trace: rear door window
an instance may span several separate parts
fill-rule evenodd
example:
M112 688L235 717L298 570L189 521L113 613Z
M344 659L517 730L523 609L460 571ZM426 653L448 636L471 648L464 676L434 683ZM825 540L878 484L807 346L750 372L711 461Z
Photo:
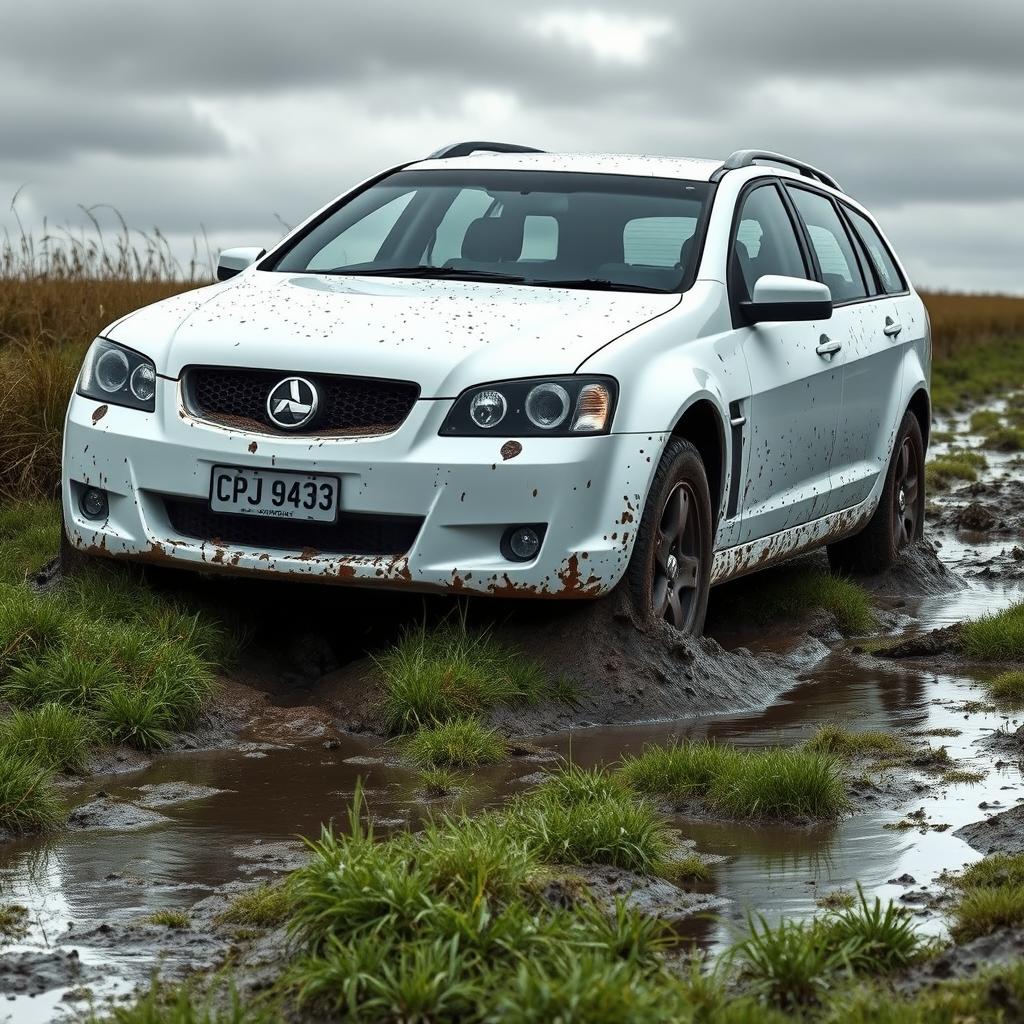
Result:
M866 251L883 290L888 294L896 294L906 290L906 284L887 247L872 223L856 210L847 206L845 209L855 231Z
M819 265L823 282L829 286L833 300L837 304L864 299L868 296L868 290L850 238L832 201L825 196L803 188L786 186L805 226Z

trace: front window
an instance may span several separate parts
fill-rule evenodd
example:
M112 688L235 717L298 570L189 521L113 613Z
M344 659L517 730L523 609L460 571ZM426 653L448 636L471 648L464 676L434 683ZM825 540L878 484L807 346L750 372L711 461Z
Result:
M697 231L711 189L707 183L671 179L565 172L438 169L396 172L357 195L303 234L263 269L289 272L500 281L522 285L634 291L676 292L691 280L698 247Z

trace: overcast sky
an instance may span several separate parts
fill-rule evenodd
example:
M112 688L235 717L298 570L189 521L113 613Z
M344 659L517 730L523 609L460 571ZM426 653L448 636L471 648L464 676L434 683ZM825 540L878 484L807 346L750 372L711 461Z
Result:
M736 148L755 147L786 151L825 168L876 214L920 286L1024 292L1024 0L771 0L721 0L712 4L663 0L569 3L424 0L248 2L179 0L159 5L129 0L33 0L4 15L0 41L0 196L20 195L17 208L26 224L82 223L77 205L112 204L137 228L160 228L182 253L203 227L215 244L269 244L289 225L368 174L459 139L503 139L545 148L723 157ZM0 227L14 228L3 201Z

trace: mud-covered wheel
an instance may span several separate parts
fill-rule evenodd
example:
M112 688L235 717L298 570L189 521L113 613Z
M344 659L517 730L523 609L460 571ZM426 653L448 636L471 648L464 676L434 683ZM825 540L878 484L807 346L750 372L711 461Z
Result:
M923 536L925 500L924 470L925 454L921 428L916 416L908 410L898 432L879 505L871 520L861 533L828 546L829 561L833 568L844 571L868 574L884 571L894 563L902 549Z
M627 572L628 587L635 610L642 619L663 619L683 633L697 634L702 631L707 609L713 549L713 520L708 482L702 460L694 446L687 441L674 437L668 442L655 475L641 519L633 552Z

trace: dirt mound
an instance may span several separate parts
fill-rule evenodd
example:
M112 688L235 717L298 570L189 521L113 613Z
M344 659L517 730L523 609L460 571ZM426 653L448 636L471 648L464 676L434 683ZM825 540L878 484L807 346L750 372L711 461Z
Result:
M962 945L956 945L925 961L896 983L897 988L903 992L909 994L938 982L969 978L981 971L985 971L1017 962L1024 954L1024 929L1002 929L992 934L983 936Z
M963 629L961 624L955 624L950 626L937 628L923 633L918 633L883 648L877 649L874 653L876 657L896 659L911 659L926 658L959 652L961 645Z
M1016 806L978 822L967 824L952 834L983 854L1000 853L1014 854L1024 852L1024 806Z
M498 709L491 715L493 723L511 735L526 735L600 724L621 724L689 717L764 706L796 682L796 675L807 662L798 656L754 655L745 650L725 651L715 640L688 638L661 622L641 624L631 616L624 598L615 595L603 601L557 604L540 602L518 605L501 619L471 624L489 625L497 639L540 664L551 678L566 677L577 689L573 705L550 703L528 709ZM358 731L375 729L373 710L379 691L379 678L371 658L361 658L324 678L313 693L334 708L345 728Z
M963 580L940 560L938 552L931 542L925 539L917 542L904 549L895 565L877 576L857 578L859 582L872 593L889 596L923 596L948 593L962 589L965 585Z

